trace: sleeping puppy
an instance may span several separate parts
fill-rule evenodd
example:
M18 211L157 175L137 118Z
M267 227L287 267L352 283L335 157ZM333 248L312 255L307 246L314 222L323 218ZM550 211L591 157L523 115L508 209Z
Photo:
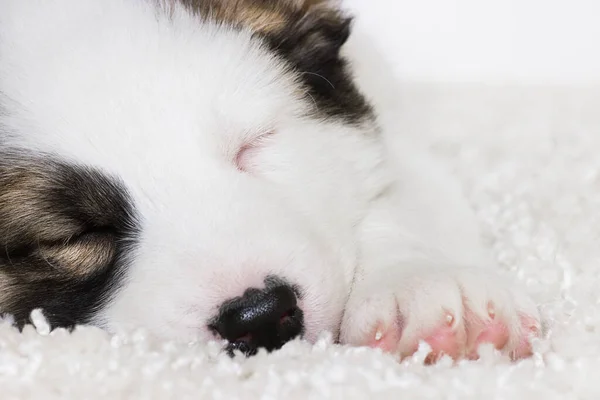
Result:
M490 343L515 359L531 354L530 339L541 331L538 311L528 296L500 278L480 239L475 219L456 184L415 146L407 142L378 103L385 95L368 84L378 67L356 73L352 66L361 65L360 48L350 46L351 19L327 0L0 0L0 312L12 315L19 326L28 323L31 310L41 309L53 328L92 324L113 332L140 326L160 337L177 340L224 340L227 350L252 354L262 347L271 352L297 336L312 342L326 330L344 344L379 347L402 358L413 354L421 340L431 345L430 363L445 354L455 358L476 358L479 344Z

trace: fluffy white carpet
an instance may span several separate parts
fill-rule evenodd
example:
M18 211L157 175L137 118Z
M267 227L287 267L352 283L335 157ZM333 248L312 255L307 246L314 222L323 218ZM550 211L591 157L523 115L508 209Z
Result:
M248 359L232 359L220 354L217 345L160 343L140 333L114 338L94 328L78 328L72 335L60 330L47 335L41 323L38 334L32 327L21 334L5 323L0 326L0 396L1 400L34 398L115 399L153 398L275 399L350 398L459 399L600 399L600 388L600 282L600 89L512 88L473 86L405 86L401 100L400 128L406 134L431 138L432 147L459 177L489 237L493 240L495 253L503 268L509 269L524 282L541 305L547 328L545 338L537 343L534 358L513 364L487 348L479 361L454 364L447 359L432 367L422 366L423 352L402 363L372 350L335 346L326 338L314 346L300 342L289 343L281 351Z

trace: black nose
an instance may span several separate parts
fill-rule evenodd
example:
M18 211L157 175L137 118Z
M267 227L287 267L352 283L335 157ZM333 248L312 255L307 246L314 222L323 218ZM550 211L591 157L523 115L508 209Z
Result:
M227 351L232 355L234 351L238 350L247 355L254 355L260 347L270 351L278 349L287 342L303 333L303 313L297 306L297 296L294 288L286 284L278 283L274 285L267 285L267 289L247 289L243 296L226 301L220 308L219 315L208 327L228 341Z

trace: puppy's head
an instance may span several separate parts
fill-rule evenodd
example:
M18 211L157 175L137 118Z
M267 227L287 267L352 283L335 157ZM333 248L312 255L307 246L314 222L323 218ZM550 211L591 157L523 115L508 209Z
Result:
M53 326L93 323L111 330L141 326L167 338L184 339L223 337L246 352L258 346L276 348L290 338L303 334L310 340L324 330L336 332L357 263L354 230L377 186L368 180L379 163L372 110L356 88L340 51L350 32L350 21L323 0L187 0L164 2L117 0L58 0L41 4L10 0L0 5L0 91L2 95L0 181L0 311L12 314L23 324L33 308L42 308Z

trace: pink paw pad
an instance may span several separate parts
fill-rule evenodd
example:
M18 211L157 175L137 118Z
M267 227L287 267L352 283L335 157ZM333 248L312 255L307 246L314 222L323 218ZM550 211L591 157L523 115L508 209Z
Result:
M503 349L509 341L509 332L507 326L503 323L493 319L491 322L487 323L477 337L468 355L468 359L478 359L479 357L478 352L479 346L485 343L493 344L496 349L499 350Z
M379 348L385 352L392 353L396 350L398 343L401 337L401 328L398 323L395 323L390 326L386 327L381 323L377 325L375 332L371 335L372 338L364 344L369 347L375 348Z
M448 314L446 317L446 324L441 327L432 334L426 337L424 341L431 346L431 353L426 357L425 362L427 364L432 364L438 361L443 355L447 355L456 360L460 357L463 348L462 339L453 326L455 321L453 314Z
M501 318L497 318L495 305L491 301L487 307L487 318L481 318L468 309L466 314L468 315L466 328L469 334L469 343L466 356L469 359L475 360L479 358L478 349L483 344L492 344L498 350L502 350L508 344L510 337L510 333L508 328Z
M404 327L401 321L396 321L389 324L379 323L363 344L373 348L378 348L387 353L397 353L401 359L412 355L417 351L418 341L423 340L432 348L425 360L425 364L435 364L444 354L455 360L465 357L474 360L479 358L478 350L481 344L487 343L493 344L496 349L502 350L510 343L510 331L505 323L501 318L497 318L493 304L489 304L488 319L481 319L476 317L467 309L466 329L460 329L461 324L457 325L454 317L451 313L447 313L444 321L438 328L423 335L411 345L398 348L401 341ZM516 348L510 352L510 357L515 360L532 356L531 338L540 336L541 331L538 320L529 316L521 315L522 334Z

